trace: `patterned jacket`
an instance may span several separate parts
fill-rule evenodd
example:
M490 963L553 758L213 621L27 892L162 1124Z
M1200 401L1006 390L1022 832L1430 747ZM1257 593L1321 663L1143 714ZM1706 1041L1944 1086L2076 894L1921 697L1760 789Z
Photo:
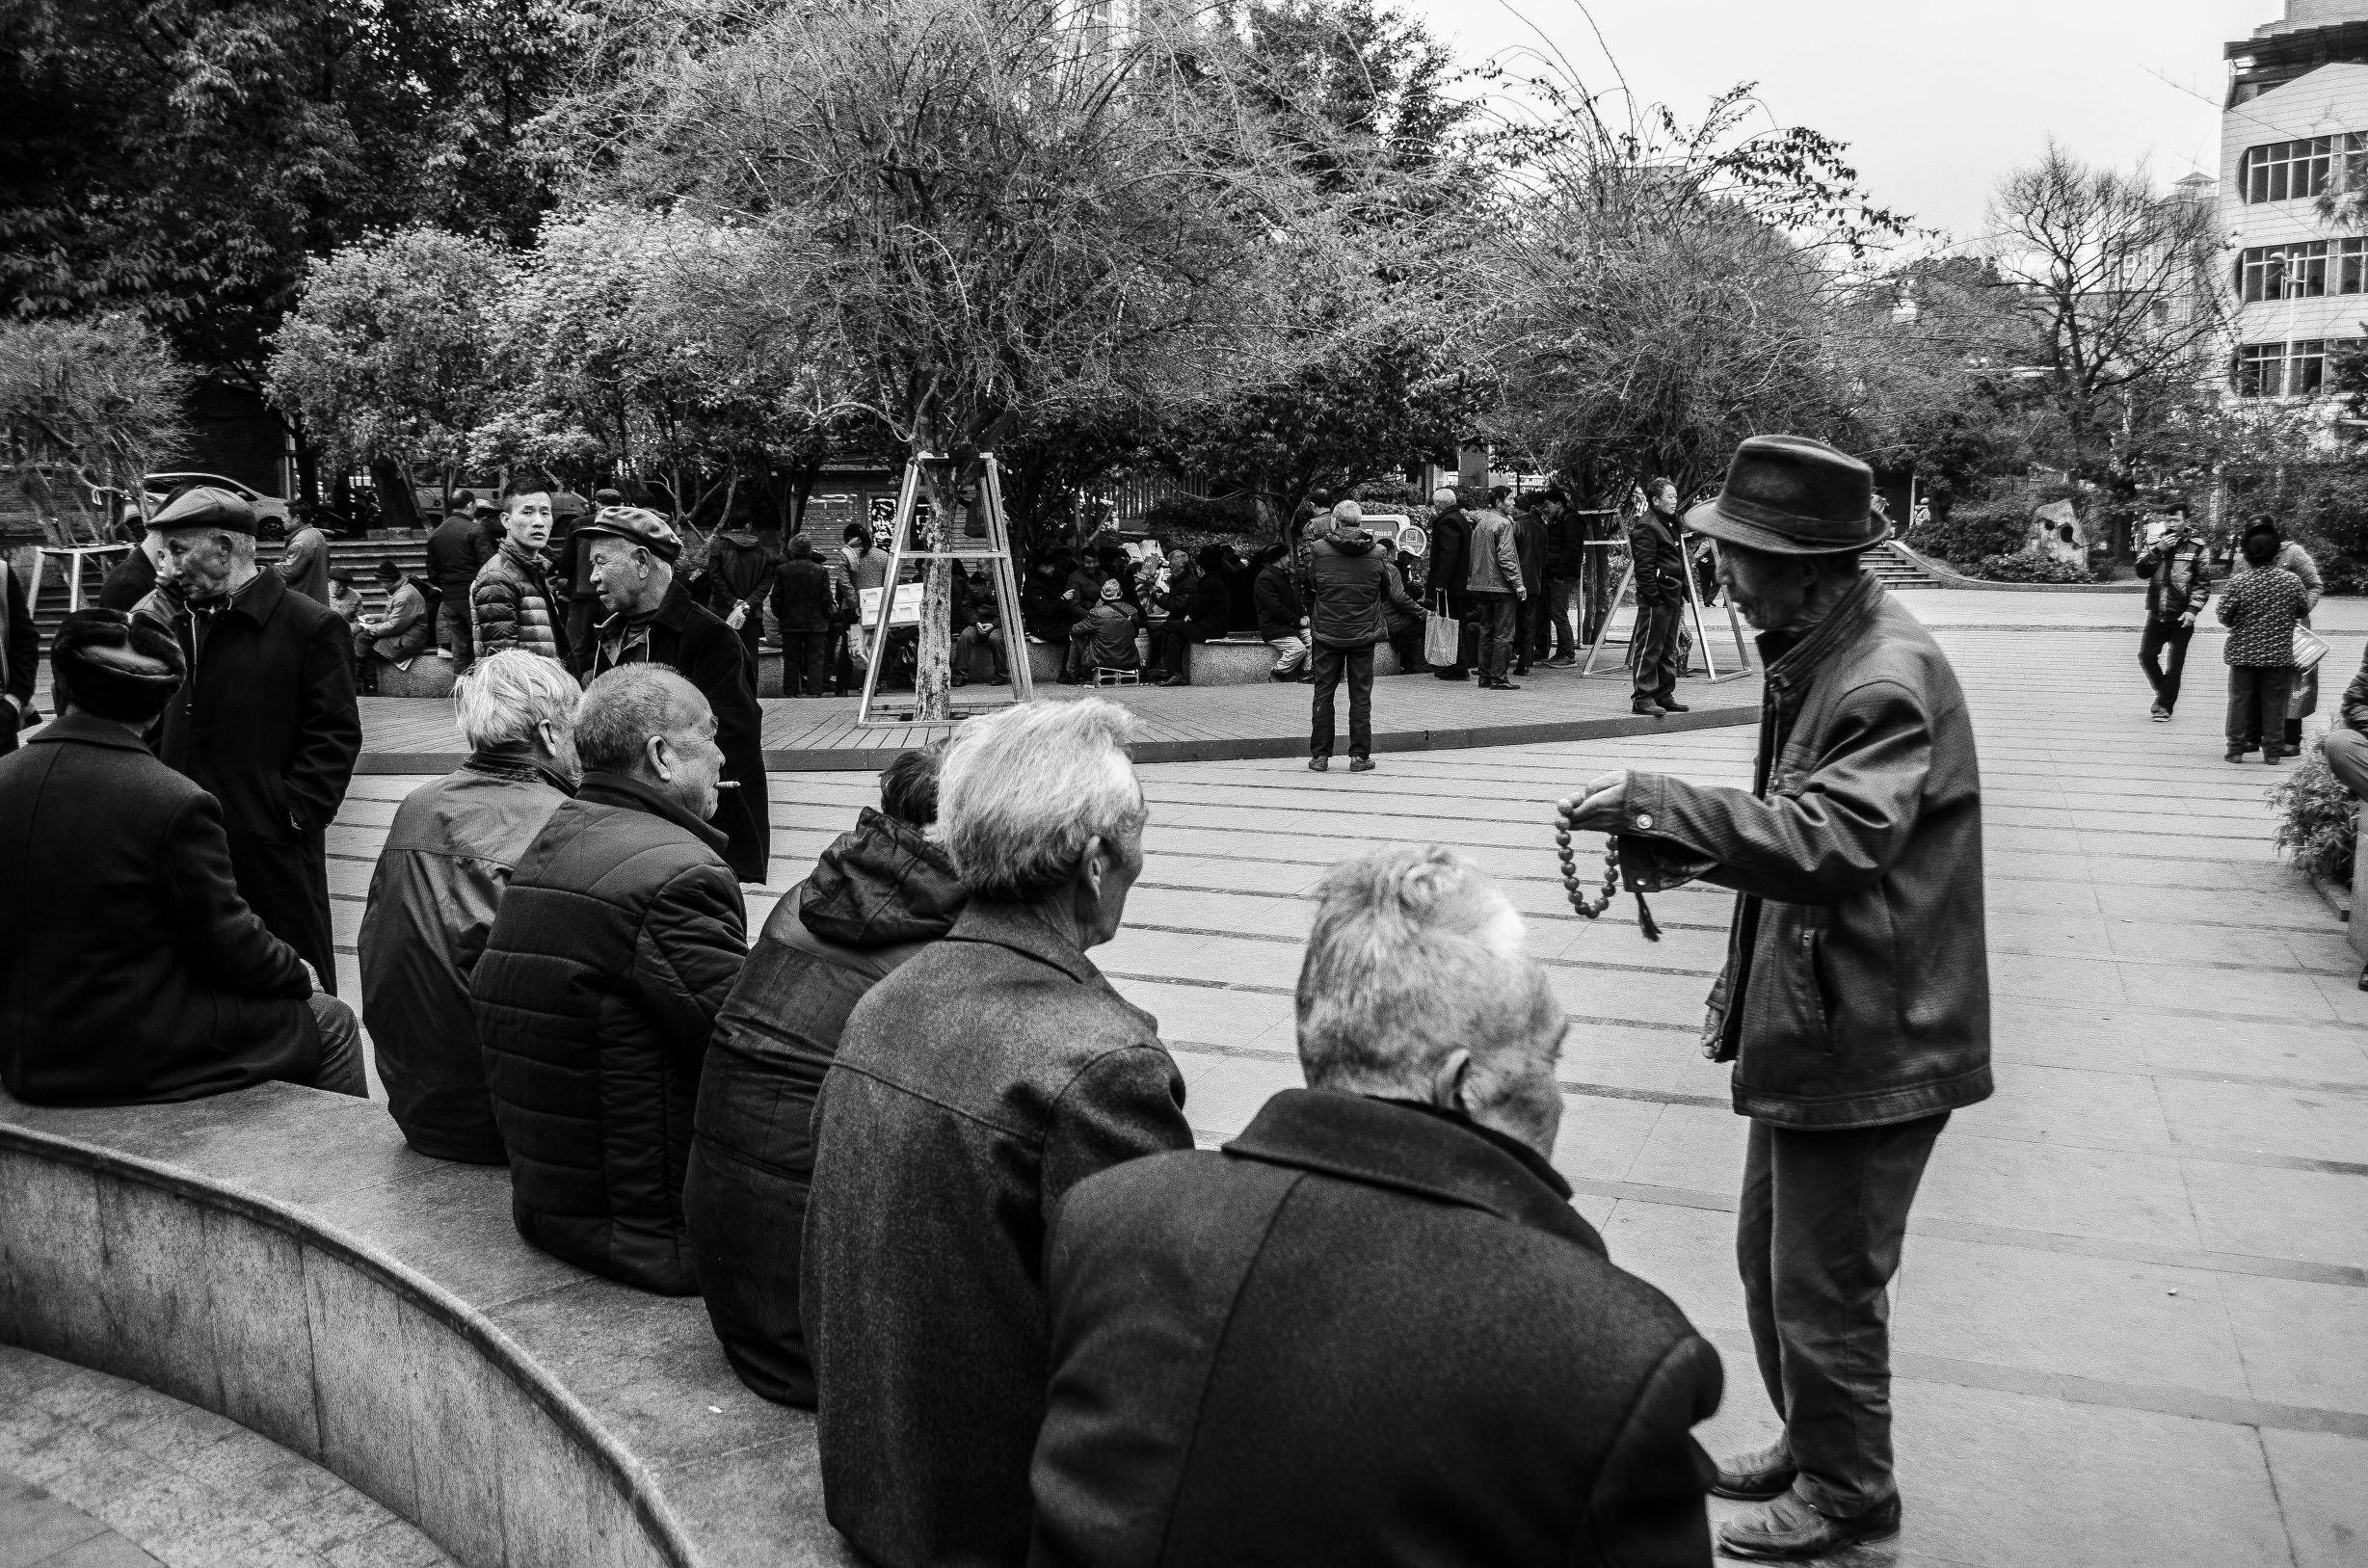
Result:
M566 665L570 663L564 642L564 627L553 613L546 567L542 558L506 540L497 554L481 568L470 589L470 608L478 658L511 648L521 648Z
M2136 562L2137 570L2148 578L2147 608L2150 619L2168 623L2200 611L2211 595L2211 573L2202 542L2193 538L2149 548Z
M2234 579L2219 603L2218 618L2229 630L2223 656L2229 666L2264 668L2295 668L2293 639L2296 625L2309 611L2308 592L2299 575L2275 566L2255 569Z

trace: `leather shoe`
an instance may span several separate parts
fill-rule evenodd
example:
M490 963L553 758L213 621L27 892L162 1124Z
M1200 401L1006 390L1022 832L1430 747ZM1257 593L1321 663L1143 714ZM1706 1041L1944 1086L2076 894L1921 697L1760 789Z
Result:
M1374 760L1368 757L1352 757L1349 765L1350 771L1355 772L1371 771L1375 766Z
M1846 1519L1829 1517L1815 1510L1794 1493L1787 1493L1752 1514L1718 1528L1718 1546L1723 1555L1752 1560L1799 1560L1823 1557L1859 1544L1888 1539L1899 1533L1902 1510L1897 1495L1867 1512Z
M1632 712L1636 715L1658 718L1663 716L1663 710L1650 699L1636 699L1632 702Z
M1308 765L1310 770L1321 772L1328 771L1329 763L1328 756L1317 755L1311 757Z
M1664 699L1655 699L1657 704L1663 711L1675 713L1682 713L1690 711L1689 705L1672 700Z
M1798 1472L1784 1443L1778 1442L1757 1450L1731 1456L1718 1461L1711 1492L1716 1497L1743 1502L1768 1502L1788 1493Z

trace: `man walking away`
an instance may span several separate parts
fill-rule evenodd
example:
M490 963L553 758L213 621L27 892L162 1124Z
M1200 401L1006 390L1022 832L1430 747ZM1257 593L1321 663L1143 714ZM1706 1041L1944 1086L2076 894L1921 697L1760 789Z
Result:
M33 1103L111 1104L192 1100L278 1079L360 1097L367 1089L353 1011L319 989L297 951L271 934L237 893L219 804L195 783L157 760L142 737L185 677L185 655L159 626L117 610L93 609L69 614L57 634L51 665L60 715L0 762L0 863L10 869L0 907L0 1085Z
M2140 662L2155 694L2150 716L2157 723L2170 721L2179 697L2184 664L2196 617L2211 595L2208 555L2201 540L2191 531L2184 511L2164 522L2159 536L2137 560L2137 570L2147 578L2145 627L2141 636ZM2168 650L2167 666L2160 656Z
M514 868L556 809L574 794L578 770L571 731L582 690L557 664L520 650L508 650L480 660L457 681L452 707L470 753L460 770L414 789L399 806L372 875L359 938L362 1001L391 1114L412 1150L429 1157L492 1165L505 1164L506 1155L487 1090L469 993L470 983Z
M1045 1407L1049 1360L1042 1275L1045 1229L1066 1193L1094 1173L1138 1156L1191 1147L1182 1078L1150 1016L1123 1000L1086 953L1116 936L1142 862L1147 805L1124 747L1132 731L1126 708L1092 698L1021 704L964 722L950 740L939 782L945 845L970 900L947 934L879 981L850 1014L812 1122L816 1149L800 1281L801 1316L818 1389L816 1431L826 1517L866 1559L894 1568L1023 1563L1030 1535L1028 1464Z
M815 556L812 542L804 534L791 540L772 592L772 606L783 646L783 696L787 697L820 697L828 695L828 671L834 621L834 589L829 571Z
M428 575L439 591L437 640L453 663L456 675L466 672L475 655L469 594L478 572L494 552L494 546L473 516L474 494L465 490L455 495L452 510L432 533L426 546Z
M326 605L294 592L256 564L254 513L243 497L215 487L195 487L156 517L160 591L143 601L141 613L168 626L182 651L188 678L166 704L153 738L159 757L219 801L240 895L268 928L312 965L322 989L333 995L337 984L327 874L326 828L340 809L362 740L348 628Z
M1957 679L1932 637L1858 560L1886 531L1872 514L1872 470L1819 441L1780 435L1743 442L1719 498L1693 510L1689 525L1721 542L1721 587L1760 633L1767 690L1752 790L1705 785L1652 772L1598 778L1570 809L1577 828L1616 834L1630 886L1645 891L1703 879L1739 892L1723 972L1711 993L1705 1053L1733 1064L1734 1108L1749 1120L1737 1247L1753 1346L1784 1432L1769 1448L1721 1462L1715 1492L1769 1505L1720 1529L1721 1550L1745 1558L1803 1560L1897 1534L1902 1512L1892 1461L1887 1285L1899 1266L1912 1198L1949 1114L1991 1094L1989 998L1983 912L1981 791L1972 725Z
M2240 545L2250 570L2235 577L2219 602L2218 618L2228 629L2223 655L2229 671L2225 758L2241 762L2248 752L2260 748L2264 761L2275 765L2285 755L2285 716L2297 673L2293 645L2295 628L2309 611L2308 592L2298 575L2275 564L2280 543L2274 529L2255 525L2245 534Z
M1306 571L1314 654L1310 769L1326 772L1335 740L1335 693L1344 674L1348 684L1350 771L1372 770L1370 710L1374 645L1387 637L1386 610L1394 606L1410 615L1419 612L1362 525L1362 508L1354 499L1338 502L1328 518L1319 518L1312 525Z
M1518 634L1518 611L1527 593L1511 523L1501 512L1485 510L1470 514L1468 563L1465 571L1466 597L1480 631L1479 685L1482 690L1519 690L1507 678Z
M1679 643L1686 598L1684 551L1677 536L1678 491L1671 480L1655 477L1647 486L1648 506L1633 518L1628 531L1636 610L1632 651L1635 675L1631 710L1644 717L1690 710L1675 699L1675 683L1679 676Z
M1260 637L1273 649L1277 657L1269 672L1270 680L1282 682L1302 681L1311 678L1308 667L1310 651L1307 636L1309 622L1290 570L1287 546L1272 544L1258 552L1254 592Z
M1432 493L1434 512L1430 526L1426 598L1445 598L1445 612L1464 629L1469 620L1465 582L1469 552L1470 518L1461 506L1457 491L1443 486ZM1457 661L1432 671L1438 679L1460 681L1469 678L1470 668L1463 660L1463 639L1470 631L1459 629Z
M724 800L709 815L727 839L726 860L741 882L762 883L770 872L769 783L763 758L760 707L755 693L753 667L739 639L709 610L694 601L676 574L681 543L667 521L644 508L605 508L580 526L604 606L614 612L596 628L590 677L623 666L656 663L680 672L702 695L718 721L716 739L724 754Z
M1297 990L1297 1044L1308 1088L1282 1090L1223 1150L1157 1155L1105 1171L1079 1183L1055 1214L1044 1263L1052 1359L1046 1414L1033 1457L1034 1568L1132 1563L1263 1563L1322 1568L1418 1562L1436 1568L1697 1568L1710 1560L1704 1496L1715 1470L1689 1431L1718 1406L1719 1357L1663 1294L1614 1265L1548 1158L1563 1106L1555 1069L1567 1022L1505 896L1452 852L1433 846L1372 851L1324 878Z
M558 804L516 865L469 983L487 1087L512 1172L514 1223L527 1242L584 1268L658 1294L691 1295L698 1287L680 1203L698 1084L713 1023L744 962L744 907L711 817L723 760L708 703L673 670L633 666L594 680L576 711L575 743L585 772L575 798Z

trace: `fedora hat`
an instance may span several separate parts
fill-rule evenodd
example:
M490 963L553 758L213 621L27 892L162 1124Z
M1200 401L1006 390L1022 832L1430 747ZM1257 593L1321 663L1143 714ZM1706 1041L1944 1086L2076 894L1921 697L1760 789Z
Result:
M1890 525L1873 514L1873 472L1867 465L1819 440L1787 435L1747 438L1736 450L1722 493L1687 514L1686 526L1721 541L1774 553L1804 555L1862 550L1884 539Z

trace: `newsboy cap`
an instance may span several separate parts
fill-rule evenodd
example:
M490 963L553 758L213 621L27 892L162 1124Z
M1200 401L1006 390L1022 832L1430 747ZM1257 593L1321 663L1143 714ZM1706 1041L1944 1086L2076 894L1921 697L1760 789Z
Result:
M56 634L51 652L54 684L68 707L120 723L146 724L155 719L184 681L185 660L173 639L151 624L116 609L85 609L68 613Z
M1714 539L1773 553L1807 555L1860 551L1883 540L1890 525L1873 514L1873 472L1867 465L1821 441L1787 434L1748 438L1736 449L1721 494L1687 513L1686 526Z
M148 522L147 527L158 530L203 527L253 536L257 533L257 518L252 505L238 493L216 486L197 486L173 500Z
M576 525L573 535L577 539L604 535L620 538L649 549L652 555L670 563L679 560L682 550L681 540L664 519L647 509L624 506L608 506L600 509L589 520Z

